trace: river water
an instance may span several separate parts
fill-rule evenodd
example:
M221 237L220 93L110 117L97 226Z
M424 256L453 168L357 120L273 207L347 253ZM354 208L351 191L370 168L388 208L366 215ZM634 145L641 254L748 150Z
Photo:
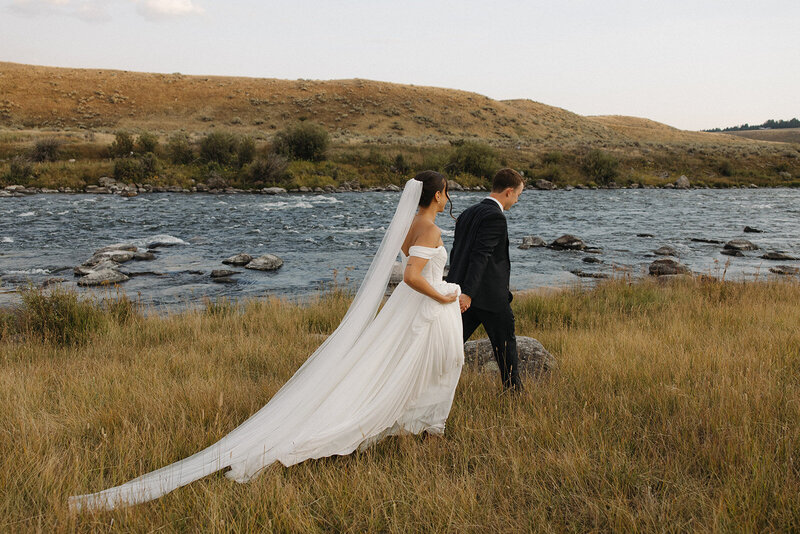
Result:
M393 214L399 193L378 192L370 193L262 195L146 194L131 198L109 195L43 194L25 197L0 199L0 305L14 302L20 296L10 290L30 282L38 284L51 277L65 278L64 286L76 286L71 268L88 259L96 249L113 243L130 242L142 247L155 240L177 244L158 249L156 261L125 263L125 270L160 273L134 277L121 286L126 293L156 307L179 309L222 296L236 299L273 294L300 298L331 282L358 284ZM507 212L512 258L512 290L590 282L571 273L575 270L645 276L655 248L668 244L678 250L679 260L695 271L734 279L766 277L770 266L781 264L800 266L800 261L771 262L758 257L766 251L781 251L800 257L800 189L735 189L727 190L622 190L524 191L519 203ZM276 272L241 270L234 284L214 284L209 276L212 269L227 268L220 260L242 251L255 256L269 252L280 256L286 264ZM580 237L590 246L602 248L601 264L583 263L586 253L539 248L517 249L524 235L537 235L549 242L565 233ZM737 259L719 254L723 245L697 242L691 238L725 241L739 237L751 240L761 248ZM453 193L454 214L486 196L480 193ZM447 249L452 245L454 222L445 212L438 217ZM764 233L742 233L745 225L762 229Z

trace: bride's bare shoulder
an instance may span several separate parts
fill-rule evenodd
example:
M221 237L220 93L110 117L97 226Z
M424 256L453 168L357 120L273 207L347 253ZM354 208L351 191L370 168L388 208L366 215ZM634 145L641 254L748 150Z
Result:
M434 248L439 246L441 243L441 229L434 224L428 221L419 221L416 230L412 246L422 246Z

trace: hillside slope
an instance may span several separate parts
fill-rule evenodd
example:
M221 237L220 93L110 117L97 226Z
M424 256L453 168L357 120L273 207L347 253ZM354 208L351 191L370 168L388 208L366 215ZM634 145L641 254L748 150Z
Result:
M307 119L323 124L340 141L419 144L438 143L457 138L479 138L494 144L511 146L541 143L580 144L607 143L618 145L634 141L678 143L753 144L748 140L728 135L681 131L649 120L624 117L584 117L559 108L527 100L498 101L478 94L457 90L378 82L358 79L325 81L305 80L288 81L278 79L143 73L112 70L57 68L0 62L0 127L18 127L55 129L88 128L101 132L116 129L146 129L165 133L181 129L191 132L204 132L216 128L245 132L261 131L267 134L297 120Z

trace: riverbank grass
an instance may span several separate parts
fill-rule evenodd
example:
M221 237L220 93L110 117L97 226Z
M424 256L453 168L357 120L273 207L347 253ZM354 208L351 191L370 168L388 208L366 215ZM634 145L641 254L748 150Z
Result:
M544 380L527 382L525 394L515 397L500 396L499 377L464 368L444 438L401 437L389 439L362 453L307 462L290 468L272 466L250 484L238 485L216 474L147 504L107 513L71 515L66 505L68 495L104 489L192 454L226 434L266 402L340 321L352 295L332 290L305 304L275 299L210 303L206 308L163 317L144 313L134 304L94 304L95 312L82 311L61 322L43 318L71 305L67 294L48 304L45 294L31 294L22 309L0 320L0 430L0 530L5 531L378 531L543 531L791 531L800 529L800 474L797 457L800 446L800 283L790 282L737 283L690 279L669 283L612 281L592 290L520 295L514 302L519 334L538 338L558 359L559 368ZM66 338L58 333L87 313L96 319L83 335Z

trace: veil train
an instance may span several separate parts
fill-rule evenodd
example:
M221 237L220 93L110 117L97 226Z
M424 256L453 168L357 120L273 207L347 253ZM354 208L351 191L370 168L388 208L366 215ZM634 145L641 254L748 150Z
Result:
M423 184L413 178L406 183L395 213L352 304L337 328L320 346L265 406L216 443L189 457L115 487L95 493L69 497L69 508L74 511L107 509L149 501L219 470L230 467L224 476L240 482L248 481L262 468L275 461L289 465L310 457L316 457L312 450L297 451L293 440L299 435L308 435L319 428L304 428L323 402L327 410L347 410L353 408L346 401L333 395L336 386L344 381L349 370L362 360L375 356L366 351L352 350L365 330L375 318L386 289L392 268L416 212ZM341 452L346 453L349 445L342 441Z

